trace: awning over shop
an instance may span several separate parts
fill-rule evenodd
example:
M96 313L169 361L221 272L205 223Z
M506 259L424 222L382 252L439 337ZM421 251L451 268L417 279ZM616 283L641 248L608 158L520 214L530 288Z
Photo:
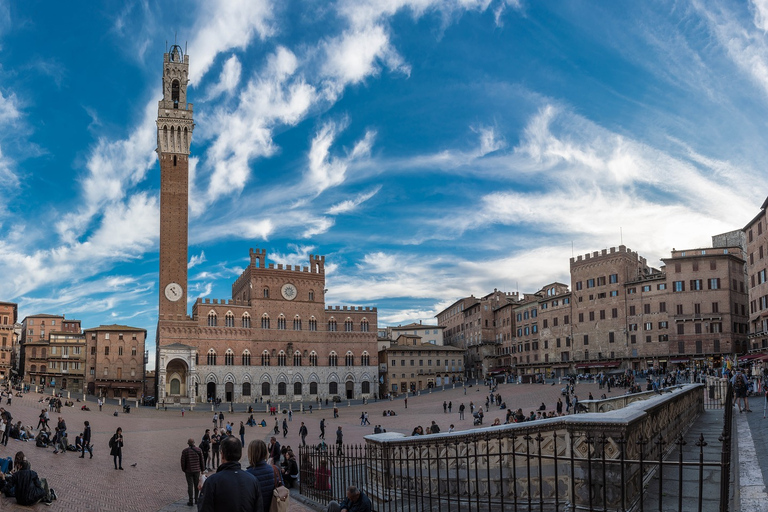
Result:
M742 356L738 356L738 360L739 362L748 361L757 358L765 354L757 353L753 353Z
M690 361L690 359L688 358L674 358L670 360L670 363L675 363L679 364L682 363L686 363Z
M620 361L601 361L597 362L592 362L575 364L577 369L588 368L616 368L620 366Z

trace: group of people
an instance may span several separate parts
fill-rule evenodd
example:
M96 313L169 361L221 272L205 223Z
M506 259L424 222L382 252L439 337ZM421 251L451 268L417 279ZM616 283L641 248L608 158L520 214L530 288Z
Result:
M57 497L55 491L49 487L46 478L40 478L36 472L31 469L31 464L22 451L18 451L15 456L10 467L4 472L0 471L0 493L9 498L15 498L18 504L24 506L31 506L41 502L50 505Z

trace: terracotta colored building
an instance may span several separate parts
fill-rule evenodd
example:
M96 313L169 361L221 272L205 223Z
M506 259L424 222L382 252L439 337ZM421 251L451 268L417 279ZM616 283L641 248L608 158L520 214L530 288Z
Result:
M747 257L746 263L749 292L749 337L751 350L763 350L768 349L768 217L766 210L768 199L760 206L760 212L743 228Z
M0 302L0 381L10 378L12 374L14 359L13 354L17 341L15 328L18 318L18 306L16 303L4 302Z
M53 387L58 390L82 393L85 389L85 362L86 344L79 320L66 319L63 315L54 315L40 314L26 317L23 322L22 341L23 381L33 386Z
M192 105L186 102L189 60L178 45L173 45L163 60L163 96L158 105L157 132L157 151L161 169L160 204L160 284L156 363L157 398L160 404L193 404L213 399L242 402L261 400L281 401L372 397L378 380L377 343L377 312L375 307L326 306L325 257L311 255L307 267L268 263L266 250L250 250L250 264L233 284L231 299L199 299L194 303L191 316L187 316L188 164L192 132L194 127Z
M87 344L87 355L84 359L84 363L87 368L87 394L112 398L140 398L143 392L146 329L120 325L103 325L98 327L86 329L83 336Z

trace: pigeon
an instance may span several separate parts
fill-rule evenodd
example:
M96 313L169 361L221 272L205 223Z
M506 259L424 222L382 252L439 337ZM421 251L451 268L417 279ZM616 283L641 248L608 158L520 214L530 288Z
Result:
M135 464L131 464L131 467L136 467L137 465L137 463L133 463Z

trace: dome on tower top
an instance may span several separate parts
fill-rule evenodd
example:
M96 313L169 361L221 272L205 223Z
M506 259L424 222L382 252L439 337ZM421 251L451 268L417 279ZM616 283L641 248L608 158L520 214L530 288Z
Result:
M175 44L171 46L169 53L169 58L171 62L183 62L183 52L180 45Z

